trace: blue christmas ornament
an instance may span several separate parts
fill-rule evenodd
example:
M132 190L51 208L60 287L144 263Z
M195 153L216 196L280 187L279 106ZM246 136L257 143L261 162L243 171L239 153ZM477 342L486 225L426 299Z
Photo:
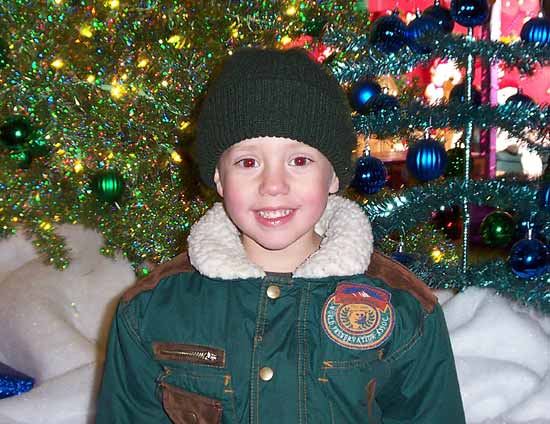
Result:
M365 79L353 85L349 93L349 101L353 109L360 113L368 113L370 109L369 108L370 103L374 97L381 93L381 88L379 84L375 81L371 79Z
M417 260L416 256L410 253L405 252L404 249L404 244L401 240L398 245L398 247L397 251L391 254L391 258L399 262L403 265L409 268L414 264Z
M446 34L451 33L454 27L454 22L451 17L450 10L444 7L440 6L440 0L435 0L433 5L424 10L423 15L430 16L434 18L440 27L442 31Z
M489 15L489 8L487 0L452 0L450 12L453 19L462 26L469 27L480 25L486 21Z
M374 112L393 111L398 111L400 108L400 104L398 98L385 93L383 93L374 97L369 105L369 110Z
M406 27L403 21L397 16L399 15L395 12L391 15L382 16L375 21L371 29L369 36L369 40L372 45L384 53L394 53L400 50L406 43Z
M465 83L461 83L454 86L451 90L449 97L449 101L454 101L462 103L465 103L466 101ZM472 87L472 103L476 106L481 106L481 93L476 87Z
M414 177L421 181L427 181L435 179L444 174L447 162L447 154L442 144L430 138L426 135L425 139L414 144L407 152L406 161L407 168Z
M546 272L548 268L549 251L545 244L538 240L532 239L530 234L528 239L521 240L517 242L512 246L508 262L510 265L514 274L521 278L531 278L536 277Z
M443 33L441 27L434 17L426 14L421 15L418 9L417 11L415 19L410 22L407 27L407 44L414 52L422 54L425 53L429 53L432 49L432 45L435 39L437 39L438 35Z
M0 363L0 399L1 399L17 395L29 391L33 387L34 379L22 373L17 371L2 363Z
M544 183L539 189L537 193L537 202L539 206L542 210L550 211L550 183Z
M378 192L382 189L386 182L387 176L387 171L384 164L380 159L373 157L366 150L364 155L360 158L357 161L354 178L351 183L351 186L361 193L364 194L373 194Z
M543 44L550 44L550 20L543 17L541 12L538 17L531 19L524 24L521 30L520 36L522 41Z

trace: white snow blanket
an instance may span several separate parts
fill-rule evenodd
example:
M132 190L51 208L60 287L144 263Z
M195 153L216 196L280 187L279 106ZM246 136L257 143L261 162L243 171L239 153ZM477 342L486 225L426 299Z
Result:
M123 290L134 282L134 275L128 262L120 255L114 261L99 254L102 238L94 231L68 225L60 228L71 250L71 265L62 273L43 264L29 241L20 234L0 242L0 361L36 379L35 388L23 395L0 400L0 424L69 424L92 423L94 419L95 397L100 379L107 333L117 299ZM436 292L444 309L452 340L468 424L550 424L550 317L541 315L528 308L518 306L486 289L471 288L455 296L449 291Z

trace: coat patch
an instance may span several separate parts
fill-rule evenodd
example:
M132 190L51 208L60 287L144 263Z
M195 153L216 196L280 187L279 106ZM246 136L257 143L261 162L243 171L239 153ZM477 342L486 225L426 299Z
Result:
M326 334L331 340L340 345L350 349L365 350L377 348L387 340L392 333L394 325L394 309L390 302L391 294L382 289L365 284L356 284L343 282L338 285L335 292L325 302L322 313L322 323Z

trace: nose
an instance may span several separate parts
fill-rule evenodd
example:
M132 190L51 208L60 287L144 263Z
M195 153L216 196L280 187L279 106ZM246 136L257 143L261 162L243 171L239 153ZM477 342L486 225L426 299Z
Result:
M283 166L275 165L277 166L266 166L262 172L261 177L261 181L259 190L261 195L268 195L275 196L284 194L288 194L289 188L288 179Z

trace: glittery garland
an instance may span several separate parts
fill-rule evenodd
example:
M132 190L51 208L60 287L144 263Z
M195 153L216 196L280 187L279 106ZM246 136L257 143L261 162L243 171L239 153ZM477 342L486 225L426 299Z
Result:
M407 135L416 130L423 130L428 127L435 128L449 128L460 131L465 127L469 120L473 121L475 127L486 129L493 127L498 127L509 132L510 135L519 139L526 144L529 150L545 153L550 151L550 107L546 106L542 107L527 107L507 104L496 106L483 105L476 107L475 105L453 102L430 107L413 101L406 108L395 111L379 111L364 115L355 114L354 119L354 125L357 131L364 134L375 135L380 138L386 138L396 134Z
M276 46L280 48L308 33L314 23L320 31L326 23L333 30L350 30L360 35L366 31L367 12L356 0L302 1L298 7L291 3L239 1L223 2L121 1L45 1L30 7L27 0L0 1L0 42L8 47L0 60L0 123L14 115L23 116L31 123L37 137L49 151L40 157L33 157L28 166L21 167L8 149L0 146L0 237L7 238L19 230L29 236L46 263L64 270L70 263L69 252L57 230L61 224L81 224L99 231L106 239L101 253L110 256L121 250L136 269L140 264L165 262L185 248L185 239L190 227L214 201L215 195L200 186L191 159L191 142L195 107L216 64L223 57L244 46ZM91 181L101 171L116 172L124 182L125 190L120 200L114 203L105 202L93 192ZM311 43L319 41L311 35Z
M509 68L515 67L523 74L532 74L538 66L550 66L550 46L523 42L507 43L489 40L469 40L464 36L453 34L443 35L428 39L432 48L431 53L421 54L413 52L408 48L402 48L398 53L386 54L369 45L368 35L357 36L348 31L332 31L326 33L323 39L325 44L338 48L341 53L330 65L339 80L352 82L368 75L377 76L388 74L396 75L409 72L418 65L427 63L436 58L452 59L464 67L468 54L484 58L492 62L501 61Z
M403 233L429 220L432 212L443 206L449 208L459 202L462 196L467 196L471 203L496 207L505 210L513 211L521 215L537 212L540 220L544 222L542 230L547 235L550 231L550 213L540 210L536 204L537 182L527 182L514 179L480 180L472 180L466 193L462 179L451 179L443 182L423 184L400 192L385 191L361 201L362 206L371 220L375 240L383 239L385 235L395 231ZM462 289L472 286L492 288L499 293L519 302L531 305L546 313L550 313L550 275L546 273L536 278L522 279L514 275L504 261L499 259L479 266L470 266L466 273L462 273L460 266L442 262L438 264L428 261L414 263L410 268L433 288L449 288Z

